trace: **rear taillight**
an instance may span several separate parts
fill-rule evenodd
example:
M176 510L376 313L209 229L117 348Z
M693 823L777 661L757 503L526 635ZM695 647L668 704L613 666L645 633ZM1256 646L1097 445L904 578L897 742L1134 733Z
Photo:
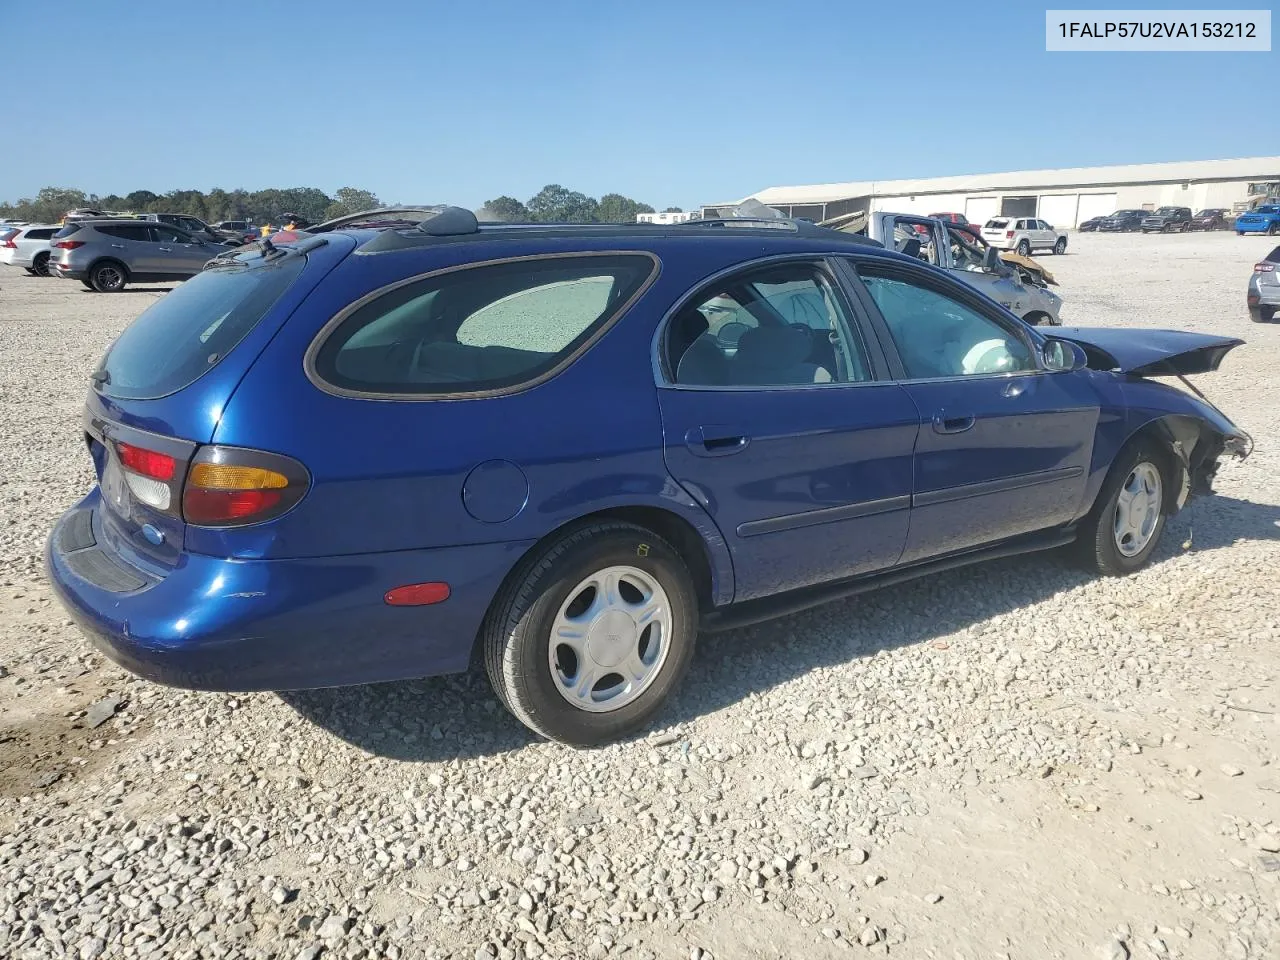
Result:
M7 238L0 242L0 247L14 249L16 249L16 244L11 238Z
M1267 262L1260 262L1255 264L1253 269L1255 273L1270 273L1275 271L1275 264Z
M52 245L55 249L73 250L85 245L84 241L63 240L57 242Z
M308 488L309 478L305 468L295 460L280 455L233 447L207 446L198 452L187 475L182 497L182 514L187 523L209 526L229 526L262 522L280 516L297 504Z
M1007 230L1005 235L1007 239L1011 239L1015 236L1015 231L1011 230Z
M177 472L178 461L173 457L161 452L118 441L116 448L125 483L133 495L144 504L161 511L169 511L174 501L174 487L172 483Z

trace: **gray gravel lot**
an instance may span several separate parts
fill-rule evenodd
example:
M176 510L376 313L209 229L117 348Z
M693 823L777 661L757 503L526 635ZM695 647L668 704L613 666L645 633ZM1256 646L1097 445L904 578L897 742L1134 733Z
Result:
M78 423L87 375L111 339L165 288L101 295L0 267L0 957L306 958L687 957L707 959L884 955L918 958L1276 958L1280 942L1280 325L1250 325L1243 305L1246 276L1273 241L1225 234L1179 236L1073 235L1068 256L1045 258L1060 279L1068 324L1178 327L1239 335L1249 341L1198 385L1257 441L1253 458L1224 466L1215 498L1197 502L1171 524L1155 564L1129 580L1091 580L1052 554L996 562L702 641L689 679L650 737L589 752L538 742L502 710L479 674L330 692L233 696L175 691L133 679L91 651L42 582L40 551L51 522L93 482Z

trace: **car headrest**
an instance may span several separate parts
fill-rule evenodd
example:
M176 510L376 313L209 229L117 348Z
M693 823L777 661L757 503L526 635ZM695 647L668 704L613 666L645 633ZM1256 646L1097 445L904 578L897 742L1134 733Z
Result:
M737 344L736 359L738 363L758 367L783 368L806 362L812 349L811 339L804 329L788 326L784 327L758 327L750 329L743 333Z

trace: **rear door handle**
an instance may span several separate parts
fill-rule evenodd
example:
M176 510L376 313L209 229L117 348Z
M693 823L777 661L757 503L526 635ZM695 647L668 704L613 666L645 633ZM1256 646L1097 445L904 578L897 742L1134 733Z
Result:
M738 428L721 425L708 425L690 428L685 435L685 442L690 451L696 455L706 457L728 456L742 451L750 444L750 437Z
M125 245L112 243L110 246L117 249L125 249Z
M933 418L932 422L934 431L940 434L955 434L962 433L970 429L975 425L976 419L973 415L948 416L940 413Z
M172 252L172 248L163 246L159 246L157 250L164 252Z

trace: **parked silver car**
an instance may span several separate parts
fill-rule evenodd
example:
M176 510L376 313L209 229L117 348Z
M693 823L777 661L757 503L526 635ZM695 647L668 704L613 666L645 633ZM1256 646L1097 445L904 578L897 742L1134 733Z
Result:
M1068 239L1044 220L1028 218L999 217L988 220L981 229L981 236L988 244L999 249L1013 250L1024 256L1029 256L1034 250L1050 250L1055 254L1065 254Z
M1271 322L1280 306L1280 245L1271 251L1265 258L1255 264L1248 284L1247 303L1251 319L1255 322Z
M1036 280L1036 271L1016 263L1006 262L996 248L983 242L967 228L935 218L874 211L869 218L866 234L888 247L934 264L998 302L1032 325L1061 325L1060 311L1063 300L1045 284Z
M47 276L51 250L50 246L52 237L60 229L58 225L36 224L7 229L0 226L0 263L21 267L30 274L40 276Z
M117 292L131 282L172 282L186 279L200 272L206 262L229 248L213 241L199 238L166 224L129 219L83 221L68 223L53 236L50 276L80 280L87 288L100 292Z

